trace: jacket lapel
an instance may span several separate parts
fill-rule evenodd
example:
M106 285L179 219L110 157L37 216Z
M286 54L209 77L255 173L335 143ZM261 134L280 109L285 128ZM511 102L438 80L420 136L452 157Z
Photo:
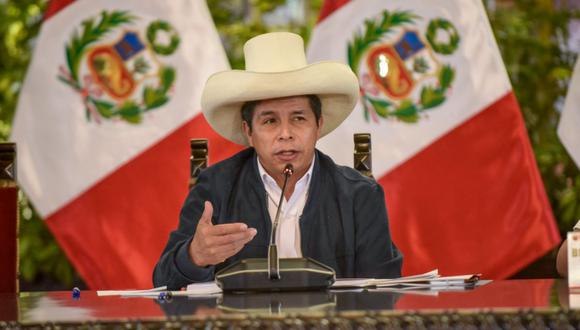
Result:
M259 209L256 213L260 213L262 224L266 230L259 244L268 245L272 228L272 220L268 212L266 192L262 180L259 175L257 164L257 156L254 152L254 156L249 160L250 162L247 167L249 173L246 176L247 180L246 183L250 189L248 198L252 199L252 205L259 205Z
M311 239L317 235L312 232L314 222L318 216L318 208L316 196L318 196L321 182L320 159L318 149L315 152L315 160L310 185L308 189L308 196L300 221L301 245L302 253L304 257L311 256L307 253L312 245Z

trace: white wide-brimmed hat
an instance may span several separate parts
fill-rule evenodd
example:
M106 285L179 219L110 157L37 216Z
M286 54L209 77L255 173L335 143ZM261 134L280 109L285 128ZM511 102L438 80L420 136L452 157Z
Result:
M230 70L217 73L210 76L205 85L201 101L204 116L213 129L225 138L240 145L248 145L242 130L241 106L246 102L293 96L314 94L320 98L322 107L323 125L321 129L321 137L333 131L350 114L357 102L359 91L358 79L347 65L336 62L326 61L307 65L303 40L299 35L286 32L277 32L260 35L248 40L244 46L245 70Z

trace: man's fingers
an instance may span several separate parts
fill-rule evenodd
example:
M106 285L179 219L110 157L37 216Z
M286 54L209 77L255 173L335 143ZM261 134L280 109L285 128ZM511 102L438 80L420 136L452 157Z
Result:
M237 241L249 242L257 233L256 229L252 228L248 229L246 224L241 227L237 224L227 224L225 225L206 226L200 229L202 236L200 237L200 241L203 247L208 248L216 248ZM221 235L219 233L229 232L234 231L232 233ZM246 229L240 232L240 228L246 228Z
M235 254L240 250L250 241L255 237L256 233L255 229L252 228L248 230L249 234L239 239L233 240L225 244L221 245L217 247L217 251L222 252L225 254L229 254L228 257Z
M241 240L235 241L241 243L241 247L242 247L253 239L257 234L257 230L253 228L251 228L248 230L248 234L246 237L239 239Z
M209 235L213 235L218 236L231 234L243 232L247 231L248 228L246 224L242 223L230 223L226 224L214 225L208 232Z
M240 241L233 243L223 246L220 248L220 252L215 255L215 259L220 260L220 262L222 262L226 259L238 253L245 245L245 243L244 243Z
M206 224L210 224L211 226L212 222L211 221L213 213L213 207L210 201L205 201L204 206L204 210L200 219L200 222Z
M218 247L220 248L215 248L211 249L213 253L211 253L211 256L212 264L215 264L220 263L224 261L228 258L236 254L239 250L234 249L240 245L239 249L243 248L243 244L237 244L239 245L232 244L230 245L225 245Z
M206 260L206 263L214 265L223 262L228 258L236 254L250 241L254 238L257 233L256 229L250 227L246 232L242 233L231 234L222 236L213 236L213 239L203 241L201 250L204 251L204 256L203 260ZM226 243L220 245L216 245L216 238ZM211 229L211 227L207 227L206 229Z
M212 239L212 245L217 246L225 245L233 242L240 241L248 242L250 240L257 234L256 229L251 228L242 232L238 232L230 234L224 235L214 236Z
M212 223L213 208L211 202L207 201L204 204L204 210L199 220L197 229L190 247L190 254L194 263L199 266L203 266L207 264L214 265L222 262L226 259L238 253L246 243L253 239L257 233L256 229L252 228L248 229L247 223L233 223L214 225Z
M237 235L228 235L220 238L228 238L227 243L222 244L218 246L214 245L208 249L208 253L212 255L212 259L217 260L219 258L220 262L234 255L240 251L246 244L254 238L257 232L254 228L249 229L247 234L240 237L236 234Z

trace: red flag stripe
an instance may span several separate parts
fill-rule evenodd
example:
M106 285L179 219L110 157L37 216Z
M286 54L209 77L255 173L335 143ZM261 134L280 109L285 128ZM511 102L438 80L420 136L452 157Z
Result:
M318 23L322 22L322 21L336 10L350 2L350 0L327 0L322 4L322 8L320 8L320 14L318 14Z
M73 3L76 0L51 0L48 5L44 15L44 19L45 21L49 19L49 18L53 16L60 11L60 10Z
M486 109L432 144L417 155L378 180L384 188L395 241L406 257L404 267L404 274L415 274L437 268L444 274L473 273L483 272L486 278L500 279L508 277L557 245L560 239L515 97L511 92Z
M325 0L321 8L318 19L318 24L322 21L336 10L350 2L350 0Z
M243 148L225 140L215 133L201 114L196 117L96 184L65 206L47 218L47 224L87 284L94 289L149 288L152 284L151 280L152 270L164 246L170 231L176 228L179 212L188 191L189 165L189 139L194 138L209 138L210 161L218 162ZM95 251L108 251L95 258ZM99 210L98 214L90 210Z

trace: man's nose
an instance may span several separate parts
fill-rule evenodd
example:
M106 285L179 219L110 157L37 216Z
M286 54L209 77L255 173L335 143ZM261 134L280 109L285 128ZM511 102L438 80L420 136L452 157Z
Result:
M289 122L282 122L282 124L280 126L280 130L278 138L280 140L293 140L294 136L293 130Z

